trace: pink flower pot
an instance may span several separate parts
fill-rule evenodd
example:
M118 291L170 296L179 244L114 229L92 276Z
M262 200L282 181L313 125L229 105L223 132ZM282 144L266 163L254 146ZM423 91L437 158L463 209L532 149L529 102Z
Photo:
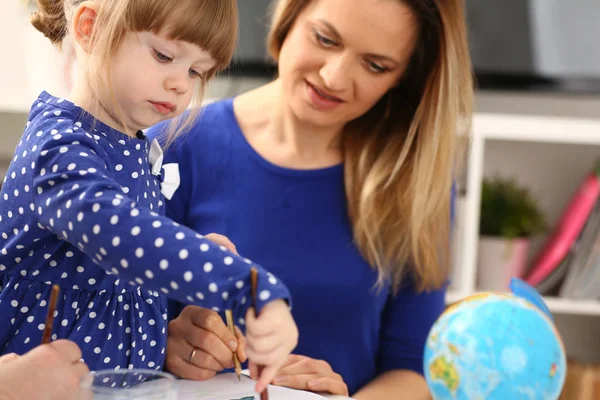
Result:
M481 236L479 240L477 274L477 290L488 291L509 291L509 284L512 277L522 278L526 269L527 258L530 245L530 238L524 238L508 239L500 237Z

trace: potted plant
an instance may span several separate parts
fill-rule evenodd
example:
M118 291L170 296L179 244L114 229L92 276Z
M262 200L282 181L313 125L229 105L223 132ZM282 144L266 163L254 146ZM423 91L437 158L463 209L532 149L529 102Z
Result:
M481 196L480 235L478 253L478 289L485 290L507 291L511 277L523 277L525 270L531 237L546 230L546 220L536 201L531 195L528 189L517 184L514 179L505 179L498 177L484 179Z

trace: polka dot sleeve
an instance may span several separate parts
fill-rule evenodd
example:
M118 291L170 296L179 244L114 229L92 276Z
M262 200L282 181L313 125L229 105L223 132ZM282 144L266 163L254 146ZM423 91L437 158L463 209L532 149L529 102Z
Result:
M56 131L51 140L45 142L37 160L33 185L35 193L34 204L40 228L47 229L77 247L105 270L120 276L121 280L163 293L177 300L215 309L231 308L241 316L250 304L250 267L254 264L205 239L194 231L139 205L128 196L112 176L112 166L107 165L109 156L94 137L84 132L63 134ZM258 311L268 302L280 298L290 302L289 292L283 283L260 267L255 265L259 271L258 302Z

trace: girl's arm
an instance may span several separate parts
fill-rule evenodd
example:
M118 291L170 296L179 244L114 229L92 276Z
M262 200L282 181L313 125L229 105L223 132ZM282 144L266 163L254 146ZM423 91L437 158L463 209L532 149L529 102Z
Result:
M230 308L236 311L236 316L243 317L250 304L250 273L251 261L244 259L204 238L194 231L139 205L124 192L114 177L116 173L132 174L107 163L110 158L94 137L79 130L79 132L59 132L45 142L36 161L33 184L35 212L38 216L39 226L54 233L82 251L101 267L126 282L159 292L181 301L209 308ZM289 301L289 291L279 280L259 267L257 306L258 310L272 300L284 298ZM156 179L153 175L148 183L156 185ZM160 193L158 185L155 190Z

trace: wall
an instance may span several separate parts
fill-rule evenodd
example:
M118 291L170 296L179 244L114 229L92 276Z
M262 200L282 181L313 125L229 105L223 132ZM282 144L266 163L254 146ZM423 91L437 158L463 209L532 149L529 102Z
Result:
M533 17L531 30L536 53L535 64L540 70L550 75L559 75L569 72L574 76L585 77L600 75L600 53L598 49L598 39L600 35L600 26L597 22L600 18L600 0L529 0L531 13Z
M530 23L529 8L527 2L522 0L467 0L467 23L469 27L469 41L472 52L472 61L475 66L483 70L500 70L508 72L521 72L530 70L533 66L533 61L531 49L532 41L529 27ZM511 22L510 29L506 25L507 20ZM506 52L509 47L511 52ZM493 14L489 11L493 9Z

